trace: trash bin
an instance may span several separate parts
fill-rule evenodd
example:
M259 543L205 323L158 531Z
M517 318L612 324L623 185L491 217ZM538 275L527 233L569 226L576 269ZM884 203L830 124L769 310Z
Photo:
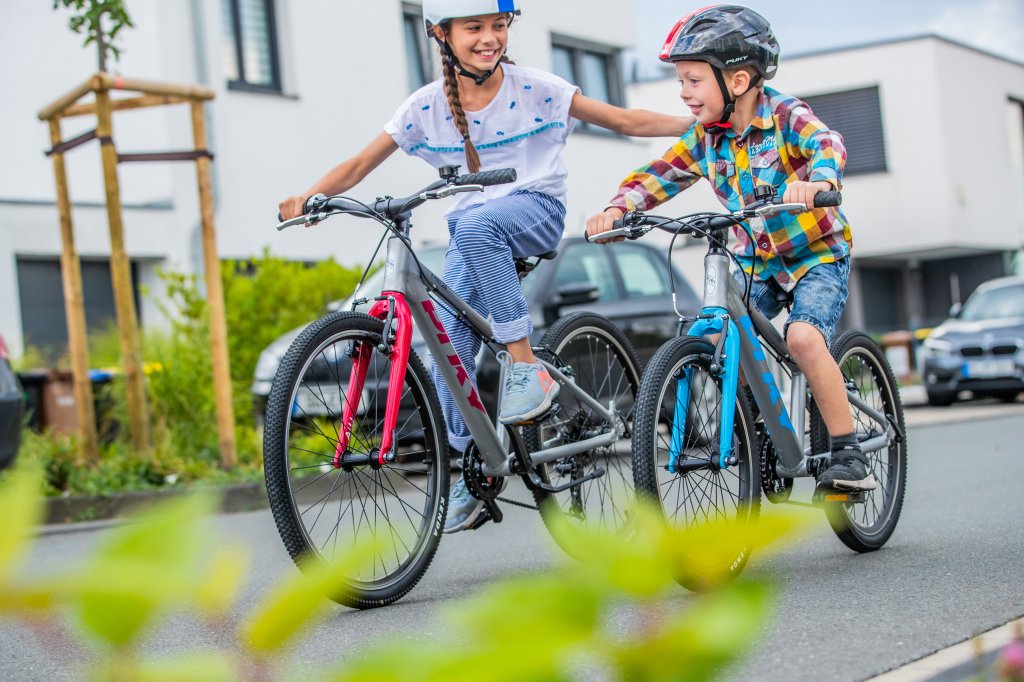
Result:
M913 334L908 331L894 331L883 334L881 338L881 346L896 378L901 383L905 384L914 382L916 378L915 366L913 350L914 344Z
M42 387L42 419L40 425L42 429L49 429L56 433L72 435L78 431L78 422L74 391L73 373L68 370L50 370L46 375L45 381Z
M70 370L55 369L51 370L34 370L18 374L25 389L27 408L29 412L28 426L37 431L48 429L60 434L72 434L78 432L78 417L75 399L73 374ZM89 377L92 387L97 434L100 443L111 443L119 432L119 424L113 414L114 401L111 392L111 384L115 375L109 370L89 370Z

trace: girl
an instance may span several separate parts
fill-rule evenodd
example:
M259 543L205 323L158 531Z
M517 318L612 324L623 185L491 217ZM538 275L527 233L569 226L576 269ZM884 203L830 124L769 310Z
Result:
M640 110L626 110L583 96L578 88L550 73L514 65L506 56L509 25L519 12L517 0L424 0L423 8L427 33L439 43L444 76L413 93L365 149L328 172L309 189L280 203L280 214L286 219L302 214L305 201L314 194L340 194L354 186L398 148L435 166L464 164L469 172L509 167L517 169L517 182L489 187L482 193L460 194L446 215L451 239L443 275L446 284L485 317L492 316L494 338L507 347L498 357L509 368L499 416L501 423L516 424L546 413L559 388L533 355L529 339L532 323L512 260L557 249L563 231L566 167L560 155L576 119L629 135L680 137L693 121ZM454 532L474 525L482 507L459 480L452 488L445 532ZM472 438L436 368L433 372L453 449L461 453ZM480 341L442 308L439 315L467 371L473 375Z

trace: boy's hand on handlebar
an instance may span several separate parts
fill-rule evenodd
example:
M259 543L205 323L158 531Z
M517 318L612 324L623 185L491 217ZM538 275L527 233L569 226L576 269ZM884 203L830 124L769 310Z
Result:
M311 195L309 194L301 194L303 195L290 196L283 200L279 204L279 213L282 220L287 220L305 214L305 203Z
M601 233L609 231L613 228L614 221L621 218L625 213L616 207L611 207L587 219L586 224L586 233L587 237L592 237ZM608 243L612 241L623 241L624 237L619 236L611 239L595 240L599 244Z
M803 203L808 210L814 209L814 197L819 192L833 191L833 187L830 183L823 181L812 182L802 181L796 181L787 185L784 195L782 199L783 203Z

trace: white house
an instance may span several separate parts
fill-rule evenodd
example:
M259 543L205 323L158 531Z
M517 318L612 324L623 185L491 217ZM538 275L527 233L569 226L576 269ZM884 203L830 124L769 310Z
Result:
M401 101L432 73L432 49L422 35L418 4L389 0L372 3L276 0L126 0L135 27L125 34L119 72L132 78L207 85L218 94L208 108L220 257L249 258L267 247L274 254L307 262L330 256L345 264L365 264L380 234L365 222L337 219L315 229L274 230L278 199L302 190L334 164L359 150L384 124ZM854 323L879 330L935 320L949 306L952 275L957 273L962 296L983 279L1005 272L1024 238L1024 66L937 38L924 37L784 59L775 87L808 99L828 123L846 134L851 150L844 202L856 233L857 281L849 310ZM59 265L60 242L48 129L35 114L96 71L94 51L66 29L68 13L40 0L5 0L0 7L0 50L8 67L0 71L2 150L0 154L0 332L17 353L27 345L61 345L66 338ZM633 41L632 10L617 0L523 0L523 16L513 26L510 54L519 63L551 70L580 84L590 97L683 114L674 80L623 85L617 53ZM137 297L142 325L159 324L157 268L194 272L201 270L198 197L192 163L120 165L126 244L137 288L144 285L153 293ZM82 259L88 322L93 329L114 316L108 265L110 252L98 145L94 141L67 153L76 243ZM672 140L637 141L578 126L565 153L569 172L567 233L580 233L585 216L603 207L627 171L660 154ZM187 106L114 113L114 138L120 152L187 149L192 141ZM418 160L396 154L350 194L365 198L410 192L434 179L434 171ZM440 201L418 211L415 237L420 240L447 238ZM706 187L692 189L669 206L678 213L716 206ZM95 127L94 118L65 120L64 140ZM681 257L688 274L696 274L701 250L687 247Z
M854 230L854 268L844 325L878 331L929 326L942 320L953 301L965 298L981 282L1024 267L1020 253L1024 244L1024 65L932 35L842 48L790 57L783 51L778 73L769 85L807 101L825 123L844 134L848 150L842 204ZM633 85L630 94L633 106L664 108L666 102L678 101L679 86L674 77ZM665 213L674 215L720 207L705 182L665 204ZM700 272L703 248L693 244L676 257L688 275ZM658 157L665 148L652 142L650 158Z
M274 230L278 199L305 189L328 168L361 149L380 130L406 96L433 74L434 49L423 37L420 5L394 0L364 3L323 0L180 0L176 2L125 1L136 27L124 33L122 61L115 68L126 77L181 83L199 83L215 89L216 97L208 107L219 255L224 259L256 256L266 246L273 254L307 262L330 256L345 264L366 263L381 233L363 221L334 220L316 229ZM36 112L96 72L95 53L65 27L70 14L38 0L5 0L0 9L0 42L7 67L0 72L4 103L0 110L3 150L0 156L0 332L17 353L27 345L62 345L66 338L59 264L61 249L52 164L43 152L51 146L47 126L36 118ZM513 24L510 54L518 63L552 70L579 83L589 95L624 104L625 97L617 53L632 42L631 8L616 0L524 1L522 17ZM147 285L153 295L137 297L142 325L160 323L158 268L194 272L202 270L195 168L189 163L119 165L127 248L137 285ZM67 153L76 245L82 258L88 325L93 328L114 316L108 265L110 251L98 144L92 141ZM643 159L647 149L639 142L578 126L565 155L573 176L568 203L569 225L579 226L587 213L600 206L625 170ZM187 106L114 113L114 139L120 152L190 149L191 131ZM418 160L397 153L350 195L368 198L412 192L436 178L437 173ZM448 238L440 201L418 211L414 236L419 240ZM65 119L64 140L95 127L95 118ZM603 17L618 15L614 26Z

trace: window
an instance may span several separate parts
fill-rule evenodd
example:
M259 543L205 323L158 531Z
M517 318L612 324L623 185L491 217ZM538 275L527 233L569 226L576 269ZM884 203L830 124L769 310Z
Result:
M225 74L228 79L228 86L232 89L274 92L282 92L277 51L276 28L274 13L274 0L221 0Z
M618 244L611 250L618 265L628 297L663 296L669 294L668 283L668 276L665 263L656 258L657 254L645 248L634 245Z
M559 36L552 36L552 59L553 71L562 78L580 87L586 96L618 106L624 106L624 91L619 63L619 54L617 49L577 39ZM588 130L604 130L579 122L582 128Z
M885 148L878 86L849 91L801 98L828 127L842 134L847 148L847 159L844 176L887 171Z
M598 287L600 301L618 300L620 297L612 269L604 251L600 249L594 249L592 245L586 244L570 245L564 254L558 260L558 268L555 278L555 289L570 284L588 283Z
M60 260L56 258L17 257L16 264L24 345L39 348L47 358L56 361L67 349L67 332L64 291ZM116 311L109 263L109 259L82 259L80 264L86 322L89 333L100 331L116 323ZM131 263L131 278L135 305L141 320L137 263Z
M433 63L432 58L434 42L427 37L420 5L403 4L403 27L405 43L407 73L410 91L414 91L425 85L432 80Z

